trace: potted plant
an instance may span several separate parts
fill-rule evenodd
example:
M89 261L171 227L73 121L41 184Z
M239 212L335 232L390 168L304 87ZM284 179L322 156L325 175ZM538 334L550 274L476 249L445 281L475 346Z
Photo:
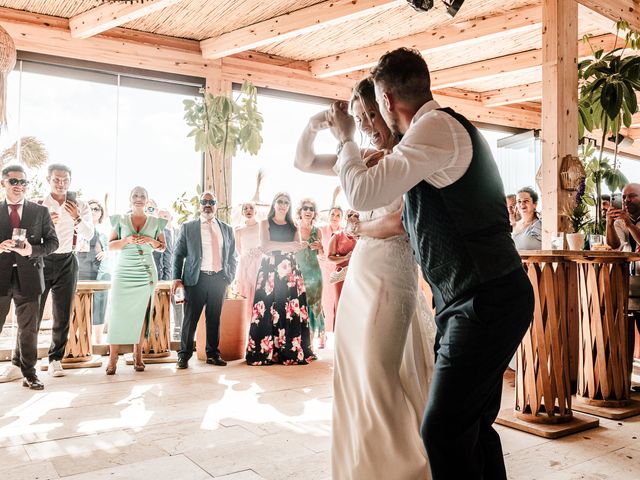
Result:
M263 140L261 135L263 120L261 113L257 110L257 90L250 82L244 82L239 93L235 98L224 96L215 96L203 91L204 96L191 100L184 100L185 116L185 121L192 129L187 136L194 138L195 149L212 159L216 152L220 153L224 160L235 155L239 149L253 155L257 154L262 144ZM218 216L228 221L230 216L230 200L226 186L226 169L223 161L221 175L223 176L222 183L225 187L222 192L216 192L220 203L218 209Z
M629 49L637 50L640 45L640 32L631 29L627 22L619 20L616 24L617 34L621 31L626 32L625 38L621 47L616 43L611 51L605 53L602 49L595 51L589 41L589 36L585 36L584 40L592 49L593 57L582 61L578 64L580 85L579 98L579 138L584 137L585 130L591 132L598 130L601 136L597 155L592 152L584 152L583 157L587 174L587 192L593 187L593 193L589 195L595 207L595 216L593 227L594 233L604 233L604 224L601 207L601 189L603 180L612 192L623 187L627 180L620 172L617 159L618 153L618 142L614 141L615 145L613 162L604 156L605 142L611 135L616 141L623 125L628 128L632 122L632 115L639 111L636 95L640 90L640 56L629 54Z
M567 242L570 250L580 250L583 248L585 240L585 235L583 231L584 227L589 224L591 220L589 212L589 206L584 202L586 183L586 178L583 178L578 187L574 200L574 206L567 211L566 214L569 220L572 229L572 233L567 233Z

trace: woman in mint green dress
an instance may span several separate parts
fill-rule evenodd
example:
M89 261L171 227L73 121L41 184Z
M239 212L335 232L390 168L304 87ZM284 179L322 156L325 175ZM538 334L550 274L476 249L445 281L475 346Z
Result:
M120 254L113 273L110 296L107 340L110 345L110 353L109 362L106 370L108 375L115 375L119 345L126 344L134 344L134 370L144 371L144 364L142 360L142 342L148 327L148 321L152 306L154 289L158 280L157 272L152 254L154 250L163 251L165 247L163 231L167 221L159 218L145 215L144 210L148 200L148 194L145 188L135 187L130 194L131 213L126 215L115 215L111 217L112 230L108 250L119 250Z
M317 216L317 205L312 199L306 198L301 201L297 210L297 216L299 223L300 238L302 242L306 242L306 248L296 253L296 258L303 276L309 312L311 336L311 345L315 334L319 337L319 349L325 348L325 326L322 305L322 291L323 287L322 274L317 255L323 255L322 232L313 225Z

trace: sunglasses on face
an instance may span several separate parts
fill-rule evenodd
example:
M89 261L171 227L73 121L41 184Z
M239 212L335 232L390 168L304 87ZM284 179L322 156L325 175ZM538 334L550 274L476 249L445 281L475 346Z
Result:
M90 209L94 212L101 212L101 208L99 207L93 207Z
M201 199L200 201L200 205L205 206L209 205L210 206L215 206L217 203L217 201L213 199L208 200L206 199Z
M8 181L8 182L11 186L15 186L19 185L22 186L26 186L29 184L28 180L24 179L9 178Z
M347 215L347 218L351 218L354 217L359 218L359 214L355 213L351 213Z
M282 205L287 205L287 206L291 203L288 200L280 199L279 198L276 202L277 204Z
M308 211L315 212L315 207L311 206L304 206L300 209L303 211Z
M146 207L146 210L149 212L154 212L156 210L155 207L151 206L147 206L149 207Z

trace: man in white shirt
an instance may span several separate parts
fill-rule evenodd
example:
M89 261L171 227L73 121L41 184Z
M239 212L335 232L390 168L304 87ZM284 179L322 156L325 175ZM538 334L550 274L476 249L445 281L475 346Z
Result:
M40 315L38 329L42 320L45 304L50 291L52 292L53 315L52 339L48 354L49 362L49 372L53 377L64 376L64 371L61 363L67 342L72 304L76 289L78 273L78 262L75 255L76 247L83 240L90 240L94 234L94 227L90 208L87 203L77 199L75 192L68 191L71 181L71 168L62 164L53 164L48 167L47 180L50 186L50 194L44 198L42 205L49 209L59 241L59 249L44 258L44 268L45 288L40 301Z
M176 367L180 369L188 368L188 362L193 353L194 341L197 324L203 309L205 309L206 329L206 363L225 367L226 361L221 358L219 348L220 326L220 317L227 287L234 279L236 270L235 241L233 230L229 225L215 218L217 207L217 198L213 192L204 192L200 198L200 218L183 224L174 250L172 272L174 280L172 287L173 295L178 288L184 289L184 316L181 334L181 346Z
M499 436L492 426L499 410L503 372L532 319L533 311L533 292L512 240L503 187L491 150L478 130L466 118L450 109L440 107L431 94L428 67L418 52L403 48L384 54L372 72L379 111L390 129L403 139L375 166L368 169L353 138L355 126L343 103L334 104L329 119L332 132L340 142L337 166L343 189L354 210L369 210L385 206L404 193L403 223L424 277L434 293L438 334L436 347L437 357L426 411L421 431L427 451L434 480L458 478L502 480L507 479Z

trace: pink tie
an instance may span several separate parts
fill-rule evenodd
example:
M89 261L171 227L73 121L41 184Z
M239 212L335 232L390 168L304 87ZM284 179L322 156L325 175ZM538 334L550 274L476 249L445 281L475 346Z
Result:
M212 266L214 272L218 272L222 269L218 239L214 231L212 224L213 224L213 220L207 222L209 229L211 239L212 257Z

